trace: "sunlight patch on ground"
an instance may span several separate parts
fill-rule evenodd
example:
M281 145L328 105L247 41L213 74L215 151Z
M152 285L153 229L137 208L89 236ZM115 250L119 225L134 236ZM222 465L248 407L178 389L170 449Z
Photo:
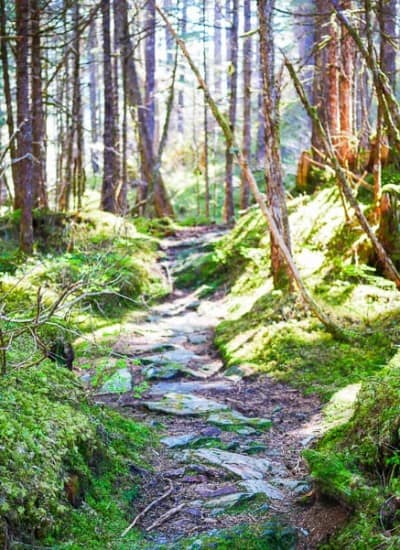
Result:
M361 385L360 383L349 385L336 392L329 401L324 410L324 418L322 427L323 433L333 428L347 423L351 418L354 412L354 408Z
M320 270L325 260L325 256L324 252L304 248L296 254L296 261L301 269L302 276L306 278L310 276L319 270Z

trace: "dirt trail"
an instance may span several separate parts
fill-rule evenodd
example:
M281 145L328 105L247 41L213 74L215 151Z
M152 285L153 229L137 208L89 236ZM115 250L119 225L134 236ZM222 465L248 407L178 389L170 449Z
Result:
M225 377L221 360L213 345L213 331L225 314L224 295L218 294L210 298L201 298L200 292L184 292L173 288L172 278L174 269L183 257L201 253L203 244L217 237L218 233L190 230L164 241L165 258L164 265L171 277L171 293L166 301L154 307L133 334L126 334L115 344L114 353L128 358L133 387L142 387L145 379L149 381L149 388L138 398L134 398L131 391L118 395L107 393L97 396L97 400L121 408L136 419L156 427L163 437L161 448L152 449L149 454L154 473L141 473L142 493L137 505L137 513L172 487L171 494L150 510L138 523L144 531L169 511L174 513L151 531L156 546L160 548L182 536L189 536L242 523L262 522L277 517L297 530L298 540L296 548L317 548L346 518L347 514L340 506L312 497L315 493L301 457L302 450L311 444L317 434L320 421L320 404L315 397L302 395L298 391L263 376L253 378Z

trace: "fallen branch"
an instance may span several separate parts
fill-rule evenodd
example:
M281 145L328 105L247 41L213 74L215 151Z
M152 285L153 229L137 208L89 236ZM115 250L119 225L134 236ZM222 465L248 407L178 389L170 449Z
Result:
M181 503L181 504L171 509L164 514L149 526L146 530L146 532L149 532L156 527L160 526L161 525L171 517L181 510L185 505L185 503Z
M148 511L149 511L155 506L170 495L173 491L173 486L172 481L168 479L167 481L169 482L170 486L168 490L163 494L155 500L150 503L145 509L136 516L132 522L124 531L121 535L121 538L125 536L136 524L140 519L146 515Z
M368 172L365 172L360 176L356 174L349 169L343 168L343 171L352 179L361 186L369 191L373 192L373 186L367 182L364 179ZM325 164L318 161L309 157L309 162L319 168L324 169L328 168L333 171L335 171L334 167L329 164Z
M227 143L231 144L237 161L244 177L248 183L254 198L258 204L277 245L280 249L290 272L304 301L311 310L324 325L329 332L339 339L346 340L347 337L344 331L322 309L312 296L306 287L284 239L277 226L272 212L270 208L266 203L263 195L260 191L254 175L249 167L247 158L240 149L236 143L234 134L226 117L220 110L216 102L211 95L208 86L194 62L187 48L185 43L179 36L162 9L156 3L156 10L164 22L176 42L179 46L198 82L199 86L203 91L205 99L217 123L220 127Z

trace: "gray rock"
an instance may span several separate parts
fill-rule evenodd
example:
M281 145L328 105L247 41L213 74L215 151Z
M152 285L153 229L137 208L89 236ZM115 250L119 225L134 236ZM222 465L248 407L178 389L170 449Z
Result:
M212 509L217 510L223 510L227 509L232 508L240 504L242 504L251 500L255 497L255 494L246 493L242 492L238 492L226 495L214 498L208 500L203 503L203 507Z
M232 386L224 380L219 382L211 382L209 383L197 381L180 382L161 382L153 385L149 391L150 396L157 396L172 392L186 394L194 392L199 392L211 390L226 391L231 391Z
M227 410L229 411L220 412L210 415L207 420L208 422L228 431L233 431L245 435L249 435L247 428L251 427L250 433L254 433L254 430L262 430L264 431L270 428L272 424L271 420L267 419L255 418L247 417L236 411L232 410Z
M207 437L218 437L220 436L222 432L219 428L215 427L209 427L202 429L200 432L201 435Z
M186 507L185 512L195 518L201 518L202 514L202 511L200 507L196 507L192 506L192 507L187 508Z
M208 338L207 335L201 334L195 334L197 333L188 336L188 340L191 344L195 345L199 345L204 344L208 342Z
M301 444L303 447L307 447L309 446L315 441L316 437L315 435L310 435L308 436L302 440L301 439Z
M199 356L190 351L183 348L176 347L176 349L159 354L143 357L141 359L142 364L149 364L160 365L171 364L186 365L193 361L198 361L202 359Z
M227 486L224 486L217 489L210 489L206 487L202 486L197 487L196 490L197 494L203 498L214 498L227 495L230 495L238 492L238 489L236 485L231 485Z
M230 378L234 380L240 380L245 377L245 372L239 367L235 365L226 370L224 374L227 378Z
M227 406L212 400L191 394L172 393L168 393L159 401L147 401L142 403L150 410L163 412L180 416L191 415L200 415L209 413L215 411L227 409Z
M165 437L160 440L163 444L170 448L184 447L193 441L198 437L196 433L188 433L190 434L186 434L178 436L173 436Z
M82 383L86 385L90 385L93 375L89 373L85 373L79 377Z
M217 449L198 449L192 453L197 457L231 472L243 480L256 479L263 479L264 475L271 472L273 468L271 462L266 459L257 458L221 450Z
M122 355L130 357L135 357L146 354L153 353L161 352L170 351L174 350L177 346L170 342L164 342L144 343L139 340L135 341L135 338L131 341L129 340L120 342L114 346L112 353L115 356L120 356Z
M261 493L265 495L270 499L275 500L284 500L284 493L266 481L258 479L248 479L240 483L247 493L254 494L259 494Z
M298 480L290 478L281 478L279 477L274 479L274 483L287 488L295 494L299 496L307 493L311 491L312 485L308 481L304 479Z
M196 368L185 367L185 372L196 378L205 379L210 378L221 370L223 366L222 361L214 361L214 362L198 366L196 364ZM228 381L233 384L233 381Z
M200 300L194 300L184 305L184 308L187 310L192 310L190 311L197 310L201 304Z
M119 370L107 380L103 385L98 393L100 394L113 393L124 393L132 390L132 376L130 371L127 367Z
M167 365L155 366L151 365L142 369L142 371L145 378L149 380L155 379L166 380L170 379L175 377L181 372L179 368L171 364L165 364Z
M306 482L301 482L295 487L293 491L295 495L300 496L306 495L308 493L312 490L312 486L310 483Z

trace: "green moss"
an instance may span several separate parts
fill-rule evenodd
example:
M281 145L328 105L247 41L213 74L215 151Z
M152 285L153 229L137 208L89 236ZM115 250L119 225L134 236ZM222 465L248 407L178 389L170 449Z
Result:
M113 412L94 407L87 403L83 389L73 374L52 364L43 365L13 373L0 378L0 429L2 436L0 455L0 522L6 520L11 534L17 535L28 542L46 536L49 542L72 537L76 548L82 547L101 548L102 543L112 540L118 530L122 531L129 524L131 500L135 495L135 482L129 469L129 464L142 464L143 452L151 439L149 430ZM69 504L64 487L72 474L79 480L79 493L86 502L78 511ZM136 540L137 536L133 535L128 541Z
M294 529L274 520L272 520L261 524L250 527L246 525L240 525L233 528L219 531L212 534L198 536L186 541L169 546L170 549L175 548L181 550L209 550L213 549L224 550L260 550L291 550L295 548L297 537L295 529Z

